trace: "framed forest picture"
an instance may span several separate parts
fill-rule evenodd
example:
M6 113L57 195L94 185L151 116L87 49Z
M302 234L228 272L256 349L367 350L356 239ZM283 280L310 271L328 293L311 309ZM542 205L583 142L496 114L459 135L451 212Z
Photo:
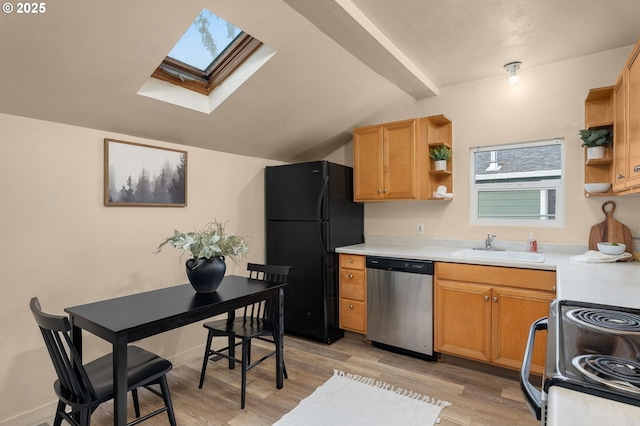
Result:
M159 206L182 207L187 205L187 152L141 144L109 139L104 139L104 206Z

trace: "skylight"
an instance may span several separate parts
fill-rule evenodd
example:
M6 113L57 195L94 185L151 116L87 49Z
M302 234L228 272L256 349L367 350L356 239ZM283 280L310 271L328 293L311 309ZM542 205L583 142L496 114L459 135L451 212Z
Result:
M241 30L228 22L212 13L206 9L203 10L167 56L170 58L180 61L204 72L214 61L235 39L241 32Z
M238 66L254 52L262 43L237 27L204 8L153 74L152 77L207 95L235 70Z

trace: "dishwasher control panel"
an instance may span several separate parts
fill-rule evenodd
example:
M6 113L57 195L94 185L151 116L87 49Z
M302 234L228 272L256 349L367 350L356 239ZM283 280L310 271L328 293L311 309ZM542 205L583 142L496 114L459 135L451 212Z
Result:
M366 256L366 267L372 269L378 269L411 273L433 275L434 268L433 265L433 261L423 260L406 259L370 256Z

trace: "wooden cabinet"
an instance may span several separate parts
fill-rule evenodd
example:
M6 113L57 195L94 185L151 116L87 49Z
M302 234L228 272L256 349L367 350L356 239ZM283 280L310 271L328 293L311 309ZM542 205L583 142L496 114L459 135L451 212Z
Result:
M549 304L555 298L555 272L514 268L446 263L436 263L434 318L436 351L519 370L521 366L530 326L535 320L548 315ZM546 334L537 339L533 354L532 371L537 374L542 374L544 366Z
M632 51L614 86L591 90L585 102L585 124L587 128L595 128L607 126L611 126L613 130L613 150L607 150L606 158L601 160L590 160L585 162L585 183L600 182L612 182L612 188L610 192L602 194L586 194L587 196L598 195L623 195L640 193L640 39Z
M614 103L614 119L613 123L614 135L613 149L614 153L613 165L612 186L613 191L620 191L626 189L626 173L627 145L625 119L626 113L627 101L626 96L627 90L626 73L622 72L619 76L613 91Z
M339 318L339 328L363 334L366 334L367 315L366 308L366 279L365 256L346 254L340 254L339 259L340 259L339 302L340 307Z
M415 200L432 199L432 195L438 185L446 185L448 192L452 192L452 160L449 160L447 170L436 172L428 155L430 146L444 145L451 148L451 123L446 117L439 115L375 125L354 129L353 135L354 153L354 201Z
M637 187L640 183L640 56L640 39L635 46L630 56L625 69L627 80L627 109L625 117L627 125L626 129L627 151L627 168L626 187Z
M604 88L591 89L585 101L585 128L590 129L608 128L612 130L614 121L614 86L602 87ZM605 146L605 154L603 159L587 159L587 148L584 148L585 174L585 183L607 183L612 182L612 173L613 151L610 145ZM585 190L585 196L595 196L612 195L611 189L606 193L587 193Z

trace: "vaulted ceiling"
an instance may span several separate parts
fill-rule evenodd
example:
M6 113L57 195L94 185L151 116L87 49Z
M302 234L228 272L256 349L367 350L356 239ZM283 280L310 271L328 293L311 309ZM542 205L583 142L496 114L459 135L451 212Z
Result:
M106 1L67 0L47 3L44 14L1 13L0 18L0 112L226 152L285 161L319 158L350 140L353 127L370 123L370 118L393 106L411 105L421 99L439 95L441 88L505 74L503 64L521 60L525 69L631 45L639 38L640 6L637 0L404 0L114 0ZM199 112L136 94L203 7L210 10L264 42L277 53L210 114Z

